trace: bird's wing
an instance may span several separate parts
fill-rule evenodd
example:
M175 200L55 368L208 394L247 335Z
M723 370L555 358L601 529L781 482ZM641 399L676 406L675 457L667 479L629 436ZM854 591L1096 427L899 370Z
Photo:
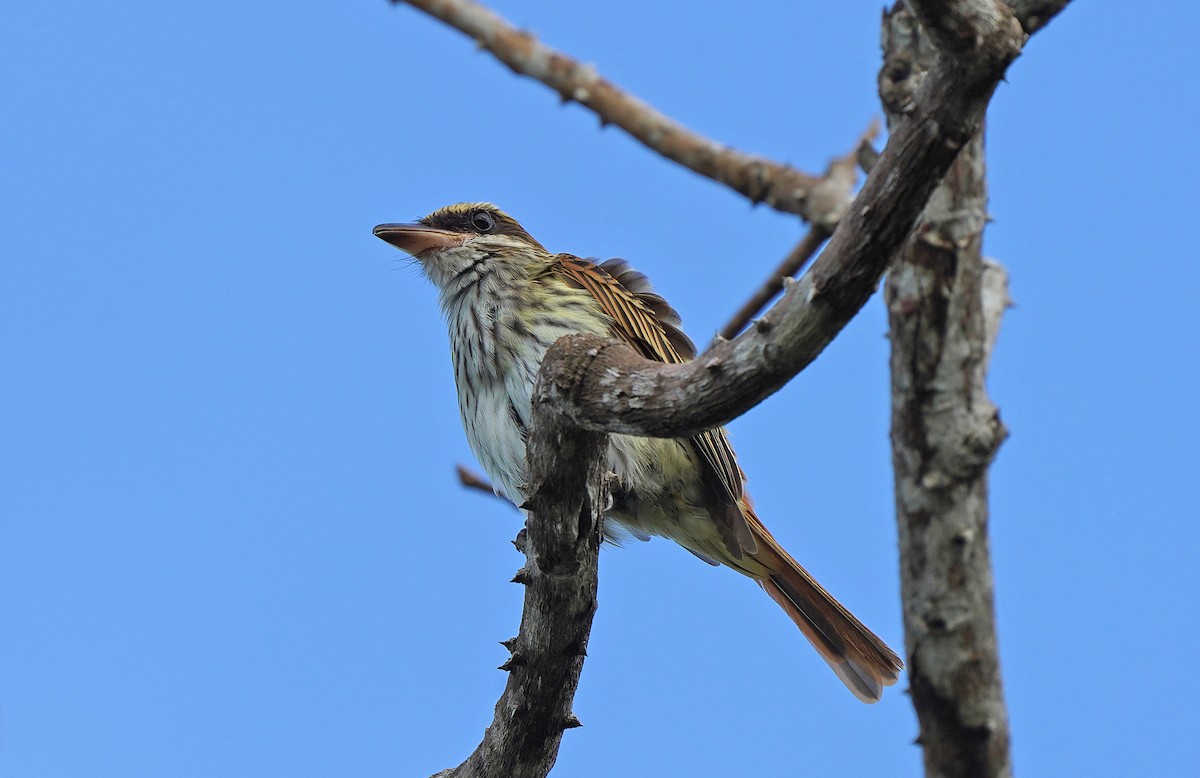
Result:
M630 345L646 358L666 363L682 363L695 357L695 347L682 330L680 317L662 297L655 293L647 278L622 259L611 259L599 264L567 254L559 254L552 269L570 284L589 293L614 323L614 336ZM743 476L723 428L716 428L689 439L703 463L704 483L716 505L712 506L726 546L736 559L743 553L755 553L757 544L742 512Z

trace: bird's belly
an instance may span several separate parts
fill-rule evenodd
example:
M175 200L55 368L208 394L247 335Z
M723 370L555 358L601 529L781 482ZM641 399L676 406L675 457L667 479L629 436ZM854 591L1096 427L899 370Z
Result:
M525 438L524 419L528 417L529 402L527 396L522 406L510 398L508 391L500 384L482 386L477 391L463 395L460 407L465 432L472 451L497 490L517 505L524 501L523 489L525 482Z
M610 465L616 476L612 489L614 502L610 517L636 535L654 535L668 538L710 561L728 564L732 561L704 498L695 452L690 445L678 440L614 435L610 447Z
M608 517L637 536L659 536L669 538L704 558L729 565L732 561L705 502L695 450L681 440L612 435L609 452L609 466L615 477L611 487L613 506ZM526 499L526 432L531 416L531 389L537 363L506 365L503 379L493 375L482 381L477 373L469 379L456 371L460 392L460 411L469 446L495 488L517 506Z

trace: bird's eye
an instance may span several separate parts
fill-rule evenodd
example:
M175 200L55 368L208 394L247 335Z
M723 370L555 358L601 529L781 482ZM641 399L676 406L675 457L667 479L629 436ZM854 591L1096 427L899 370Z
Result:
M481 233L487 233L492 231L495 226L495 219L491 214L485 211L476 211L470 218L471 224L474 229Z

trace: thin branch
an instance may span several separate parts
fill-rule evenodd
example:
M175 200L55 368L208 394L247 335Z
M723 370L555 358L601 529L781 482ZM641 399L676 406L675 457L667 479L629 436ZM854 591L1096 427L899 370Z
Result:
M821 203L811 201L823 178L756 155L747 154L704 137L674 121L602 77L591 67L539 42L531 33L518 29L497 14L470 0L389 0L395 4L407 4L466 34L517 74L535 78L559 94L563 102L577 102L595 112L603 125L616 125L651 150L703 176L727 186L756 203L764 202L779 211L797 214L817 225L822 221Z
M794 277L832 234L852 199L854 185L857 180L856 171L862 148L871 148L880 131L878 120L872 120L851 151L830 164L821 183L813 192L809 202L813 207L813 227L789 253L775 270L771 272L761 286L718 333L717 338L731 340L783 290L785 278Z
M784 289L785 279L795 276L808 262L830 236L831 232L824 227L813 226L792 249L776 269L772 271L760 287L734 315L726 325L718 332L717 339L732 340Z
M457 464L455 468L456 474L461 485L468 488L484 492L490 496L494 497L506 504L511 505L512 503L502 494L496 491L490 482L489 482L482 476L461 464Z
M814 188L809 198L810 208L812 215L810 221L816 226L823 227L831 234L835 230L853 199L856 182L859 152L863 145L871 145L880 135L880 124L877 118L873 118L859 136L851 150L842 156L831 161L820 181Z

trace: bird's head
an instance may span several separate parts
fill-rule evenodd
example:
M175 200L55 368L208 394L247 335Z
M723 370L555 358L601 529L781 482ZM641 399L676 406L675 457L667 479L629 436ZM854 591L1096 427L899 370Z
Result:
M382 224L374 227L373 234L417 259L428 277L442 290L474 282L500 269L527 269L530 263L550 256L544 247L537 241L513 218L490 203L461 203L441 208L412 224Z

